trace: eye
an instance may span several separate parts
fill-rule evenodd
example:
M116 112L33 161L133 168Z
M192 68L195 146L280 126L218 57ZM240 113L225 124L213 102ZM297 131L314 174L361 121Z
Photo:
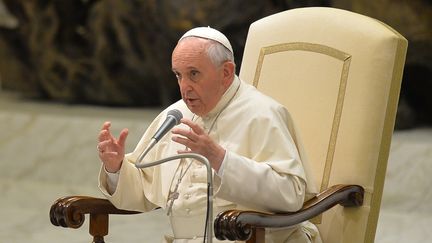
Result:
M193 81L197 81L199 77L200 72L196 70L191 70L190 73L190 79Z

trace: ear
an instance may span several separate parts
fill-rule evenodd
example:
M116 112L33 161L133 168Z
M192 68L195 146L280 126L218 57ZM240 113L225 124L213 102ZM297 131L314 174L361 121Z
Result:
M227 88L233 82L235 73L235 65L234 63L230 61L225 61L223 65L223 76L224 84Z

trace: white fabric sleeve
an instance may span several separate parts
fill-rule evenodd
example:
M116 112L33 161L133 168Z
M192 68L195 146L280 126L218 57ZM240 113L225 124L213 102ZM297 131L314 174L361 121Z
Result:
M294 175L283 173L279 173L273 169L273 163L269 162L259 163L250 159L243 157L231 152L227 151L227 160L224 166L223 175L221 178L221 184L215 194L223 199L235 202L254 209L272 212L292 212L300 209L304 202L306 183L302 179Z
M118 182L119 178L119 171L118 171L114 173L108 172L105 167L104 165L103 168L104 171L107 175L107 192L111 195L114 193L117 187Z
M226 149L225 152L224 158L221 164L219 170L216 172L216 176L217 175L221 178L222 178L224 169L224 166L226 162L227 158L228 151Z

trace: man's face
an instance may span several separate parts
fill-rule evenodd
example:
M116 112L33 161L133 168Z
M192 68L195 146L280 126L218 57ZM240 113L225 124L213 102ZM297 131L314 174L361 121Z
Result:
M230 83L227 78L227 71L226 64L223 64L218 67L214 64L212 62L206 53L207 40L198 38L188 38L181 41L174 50L172 56L172 69L177 78L182 98L190 110L194 113L200 116L205 116L215 107L228 87Z

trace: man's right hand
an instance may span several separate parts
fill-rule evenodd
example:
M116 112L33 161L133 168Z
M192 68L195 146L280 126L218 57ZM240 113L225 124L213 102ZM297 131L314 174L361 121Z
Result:
M128 133L128 129L123 129L120 134L118 140L111 134L110 130L111 122L105 122L99 134L98 140L99 142L97 146L100 160L103 162L106 171L113 173L117 172L120 168L125 155L125 143Z

